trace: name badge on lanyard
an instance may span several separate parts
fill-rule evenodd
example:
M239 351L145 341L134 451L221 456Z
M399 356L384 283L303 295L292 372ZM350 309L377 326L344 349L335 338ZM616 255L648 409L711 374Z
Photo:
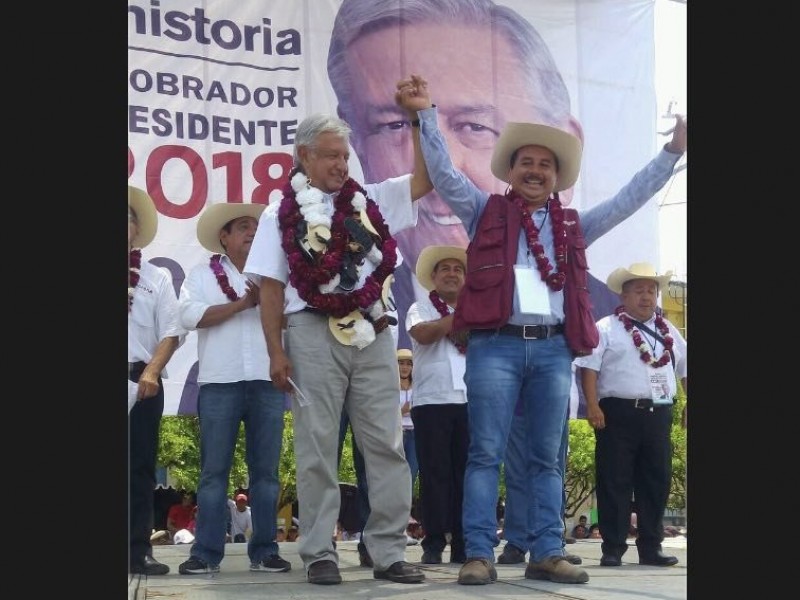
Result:
M541 275L538 270L524 265L514 265L515 283L515 288L521 313L526 314L550 316L551 312L549 293L549 289L545 281L541 279Z

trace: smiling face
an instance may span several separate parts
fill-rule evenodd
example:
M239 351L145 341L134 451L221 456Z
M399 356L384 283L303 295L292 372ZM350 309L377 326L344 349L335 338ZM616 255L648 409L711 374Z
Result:
M519 148L514 155L514 161L509 172L509 181L515 191L519 193L532 208L537 208L544 205L555 187L557 178L557 161L554 153L545 147L533 145Z
M437 263L432 273L431 278L437 293L449 303L453 303L457 298L459 292L463 286L465 281L465 267L461 261L454 259L443 259Z
M352 114L342 114L353 129L352 142L363 168L366 182L375 182L413 171L413 147L407 115L394 104L395 82L411 73L419 73L429 82L432 99L438 108L439 126L447 142L449 154L455 167L487 193L503 193L508 185L491 174L490 165L494 145L508 121L543 122L536 105L539 100L525 74L533 67L521 63L519 56L502 33L488 34L486 26L435 23L407 25L402 28L388 27L361 37L348 47L346 59L355 91ZM397 233L397 239L402 255L414 265L421 249L433 243L466 247L469 240L463 226L434 191L419 200L419 221L416 227ZM579 135L579 126L571 120L563 127ZM572 191L560 193L563 204L568 205Z
M303 169L311 184L326 193L333 193L339 191L349 176L348 160L350 155L347 141L341 136L332 132L324 132L317 136L314 146L302 146L297 150Z

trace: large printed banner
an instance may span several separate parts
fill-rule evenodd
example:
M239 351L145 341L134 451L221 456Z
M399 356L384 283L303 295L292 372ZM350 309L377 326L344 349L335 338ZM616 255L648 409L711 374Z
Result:
M210 256L196 240L196 222L205 205L221 202L269 203L277 201L291 165L295 128L304 117L319 112L339 114L352 126L350 176L365 183L412 171L412 149L405 116L393 105L394 83L414 72L426 77L454 163L482 189L501 193L506 187L488 171L493 145L506 121L534 121L559 126L583 138L584 148L581 175L575 187L561 195L564 202L583 209L610 197L655 155L658 143L654 72L654 0L497 0L204 0L130 0L128 12L128 183L148 191L160 212L157 237L143 252L144 258L171 271L177 293L187 271ZM411 347L402 325L406 310L421 289L412 276L417 255L426 244L467 244L465 230L434 192L420 200L419 227L397 235L402 259L393 289L400 315L400 346ZM602 283L615 267L640 260L658 264L657 206L653 201L588 249L592 275ZM197 393L196 334L191 332L168 364L165 414L195 414Z

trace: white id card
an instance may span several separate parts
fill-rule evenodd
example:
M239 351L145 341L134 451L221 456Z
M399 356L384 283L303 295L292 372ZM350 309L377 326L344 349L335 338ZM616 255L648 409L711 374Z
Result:
M672 399L668 382L667 371L667 367L662 367L658 369L649 371L649 381L651 392L651 397L654 404L672 404Z
M528 314L550 316L551 312L549 296L549 290L545 281L542 280L538 270L522 265L514 265L515 281L515 287L520 310L522 314Z

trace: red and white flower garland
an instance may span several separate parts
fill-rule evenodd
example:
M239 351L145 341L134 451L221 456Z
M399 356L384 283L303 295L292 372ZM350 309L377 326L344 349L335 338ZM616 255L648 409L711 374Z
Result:
M565 270L567 250L567 244L566 231L564 225L564 211L557 194L548 200L549 205L548 210L551 216L555 258L556 262L556 273L551 273L553 267L546 255L543 245L539 242L539 230L534 223L523 199L520 195L512 191L509 197L521 211L522 217L522 224L525 230L528 247L534 258L541 277L554 292L563 289L566 277Z
M630 316L626 313L623 305L619 305L615 310L615 314L631 336L635 347L639 350L641 360L650 366L658 368L669 363L671 359L670 351L673 346L673 339L670 334L668 326L660 314L656 313L655 320L655 325L657 330L663 338L664 351L659 359L655 360L651 354L651 350L645 342L638 328L635 327Z
M448 305L434 289L429 294L430 301L442 317L446 317L450 314ZM467 344L467 338L463 334L451 331L447 336L449 340L453 343L461 355L466 354Z
M221 263L222 254L213 254L210 259L210 268L214 273L217 281L222 291L231 302L234 302L240 298L232 287Z
M133 300L134 291L140 279L141 259L142 253L140 248L134 248L130 250L129 259L129 275L128 298L128 312L131 312Z

